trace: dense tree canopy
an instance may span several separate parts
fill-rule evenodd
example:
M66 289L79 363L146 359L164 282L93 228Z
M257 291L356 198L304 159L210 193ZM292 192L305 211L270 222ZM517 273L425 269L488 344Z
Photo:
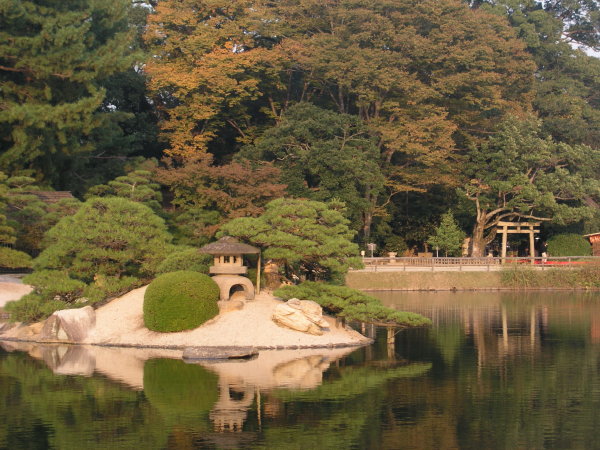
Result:
M369 236L374 214L385 216L396 194L409 191L422 192L435 185L456 185L456 152L486 136L506 113L531 110L534 63L506 20L483 10L474 10L458 0L429 1L341 2L317 4L306 0L293 0L282 2L245 1L232 4L220 1L203 4L190 0L160 2L150 20L145 37L153 56L147 67L152 92L161 112L161 128L170 145L167 154L193 163L207 151L212 153L218 166L243 145L256 142L254 157L269 159L284 167L284 180L292 196L320 185L307 196L324 200L334 190L347 202L352 216L362 215L363 236ZM292 105L299 102L311 103L325 109L319 113L323 130L329 124L329 136L313 136L304 175L292 171L275 142L288 130L297 138L307 123ZM334 121L344 121L372 143L357 155L355 145L346 145L339 154L339 169L323 168L316 175L317 153L331 150L332 136L339 137ZM363 183L351 200L339 187L351 188L339 175L343 168L342 162L358 157L363 161L352 170L358 182L368 171L374 175L371 187ZM327 181L337 177L337 186L326 187ZM381 188L380 173L385 177L385 192Z
M462 231L473 231L474 254L481 254L498 220L535 218L554 223L544 231L550 234L565 232L564 223L594 232L597 225L587 217L599 217L598 168L600 133L600 59L588 53L600 49L600 5L597 0L347 0L319 2L312 0L256 0L224 1L170 0L131 2L127 0L67 0L63 2L0 0L0 168L9 178L0 184L11 193L0 207L0 237L4 244L35 254L43 249L43 236L61 217L76 213L78 202L43 205L29 190L70 189L78 198L123 197L148 205L164 219L177 244L203 244L228 220L254 220L267 213L267 203L282 196L345 204L343 212L351 241L377 243L379 249L400 248L413 251L424 247L442 213L452 210ZM287 269L299 271L296 260Z
M596 93L600 90L600 60L585 53L581 48L600 50L600 3L595 0L540 1L534 0L520 1L507 0L474 2L483 8L508 18L536 62L535 93L534 105L543 121L543 131L558 139L572 144L583 143L597 148L600 141L600 101Z
M473 255L481 257L485 244L495 237L495 226L499 220L537 220L569 223L591 215L591 209L583 202L586 196L600 194L600 184L595 176L600 162L598 151L582 145L571 145L556 142L550 137L542 138L539 121L532 119L514 117L502 123L497 133L482 145L473 147L465 160L464 173L468 180L462 192L474 204L476 213L472 239Z
M0 103L0 168L11 174L25 171L39 179L44 179L58 186L68 183L69 177L85 165L80 158L98 157L94 164L97 172L99 163L106 157L125 154L120 124L125 118L118 105L105 102L107 88L106 84L110 77L131 67L135 60L132 50L132 35L128 27L128 12L131 5L127 0L71 0L60 2L43 2L35 0L2 0L0 8Z
M371 216L376 206L378 196L383 190L385 180L380 167L381 160L378 146L358 117L326 110L307 103L300 103L289 108L276 126L266 130L255 146L247 146L240 154L252 159L271 161L282 170L281 180L287 185L287 193L292 196L322 201L337 199L343 201L349 210L349 214L355 225L364 229L365 218Z

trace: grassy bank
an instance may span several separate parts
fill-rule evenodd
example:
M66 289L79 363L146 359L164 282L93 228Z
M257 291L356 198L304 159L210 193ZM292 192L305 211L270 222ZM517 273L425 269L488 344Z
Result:
M600 265L594 265L569 269L564 268L539 271L527 266L511 266L502 271L494 272L349 272L346 277L346 285L353 288L363 290L404 290L408 291L431 290L482 290L505 289L600 289Z
M568 269L554 269L543 271L538 271L526 266L514 266L500 272L502 286L509 288L546 288L579 289L600 289L600 265L595 264L587 266Z

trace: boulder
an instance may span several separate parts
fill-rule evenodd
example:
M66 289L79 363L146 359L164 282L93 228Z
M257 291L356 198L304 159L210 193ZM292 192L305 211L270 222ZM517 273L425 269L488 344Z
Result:
M74 342L79 342L86 338L88 333L95 325L95 311L90 305L82 308L62 310L54 312L45 322L41 332L40 339L58 340L62 340Z
M322 328L328 328L328 323L322 316L322 307L315 302L307 300L301 300L294 298L284 303L277 306L274 310L272 320L279 325L284 327L314 335L323 335Z
M244 302L240 300L233 299L231 300L224 300L218 301L219 313L221 314L237 310L240 310L244 308Z

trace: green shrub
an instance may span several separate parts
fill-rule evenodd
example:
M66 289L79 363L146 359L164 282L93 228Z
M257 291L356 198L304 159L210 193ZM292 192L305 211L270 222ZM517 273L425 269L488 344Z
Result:
M17 301L12 301L7 303L4 308L10 315L10 321L32 323L47 318L54 312L58 310L74 307L61 301L51 300L50 301L39 295L34 293L30 293Z
M383 249L382 256L387 256L387 253L392 252L396 252L397 256L401 256L408 250L408 246L406 242L402 237L394 235L390 237L386 240L385 245Z
M170 254L158 265L157 273L159 274L183 270L188 270L208 274L210 265L212 264L213 257L210 255L200 253L197 248L186 248Z
M554 268L542 271L535 270L529 266L514 265L503 269L501 275L501 282L504 287L517 288L560 288L581 289L600 288L600 265L592 263L586 263L585 265L572 267Z
M20 251L5 247L0 247L0 268L11 269L30 269L32 266L32 258L27 254L21 251Z
M547 251L550 256L590 256L592 253L592 249L590 243L581 235L569 233L552 236L548 241Z
M59 300L67 303L71 303L81 296L86 285L84 282L70 278L65 272L54 270L41 270L28 275L23 278L23 282L34 286L34 292L39 295L49 300Z
M148 286L144 298L144 324L149 329L161 332L175 332L195 328L217 315L219 311L217 303L219 296L219 286L207 275L192 271L179 271L165 274L158 277Z
M23 282L34 285L34 291L18 300L7 304L6 311L10 313L10 321L33 322L45 319L55 311L70 308L76 308L94 304L107 298L119 295L141 285L141 281L132 277L124 277L119 279L99 277L94 283L88 285L78 280L71 279L65 272L45 270L32 273L24 277Z
M400 326L417 326L430 325L431 321L427 318L415 313L399 311L383 306L379 300L354 289L343 286L336 286L324 283L308 281L295 286L285 286L276 290L273 294L285 300L296 298L315 301L321 305L326 313L332 314L350 320Z

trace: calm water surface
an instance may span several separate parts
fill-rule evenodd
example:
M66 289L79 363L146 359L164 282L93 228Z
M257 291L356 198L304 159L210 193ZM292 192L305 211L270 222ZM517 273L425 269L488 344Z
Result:
M434 449L457 448L475 449L600 448L600 294L559 293L513 294L481 293L379 293L382 302L397 309L415 311L433 318L433 328L398 332L394 346L387 346L385 330L374 330L378 341L372 346L356 350L305 350L261 353L257 360L199 365L178 361L176 352L91 347L43 346L3 343L0 352L0 448L12 449L55 448L61 449L128 448L280 448L291 449L344 448Z

